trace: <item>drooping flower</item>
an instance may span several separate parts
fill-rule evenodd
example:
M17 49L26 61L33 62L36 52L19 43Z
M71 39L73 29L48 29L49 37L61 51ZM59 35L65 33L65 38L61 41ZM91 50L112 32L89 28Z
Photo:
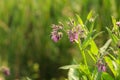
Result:
M10 72L9 68L5 67L1 67L3 68L1 69L4 75L9 76L10 74Z
M75 31L69 30L68 33L68 35L70 42L76 42L74 41L79 39L79 33Z
M62 32L58 31L62 29L62 26L60 25L54 25L54 23L52 27L51 38L54 42L58 42L61 38L62 36Z
M51 38L54 42L58 42L59 38L58 34L56 33L58 32L52 32Z
M98 67L98 71L100 72L101 71L105 72L106 70L106 66L104 64L100 64Z
M58 42L61 38L62 37L62 33L61 32L53 31L51 34L51 38L54 42Z
M100 73L101 71L104 72L106 71L106 67L104 63L100 61L99 60L97 64L98 70Z
M76 26L69 30L68 29L68 33L67 31L70 42L76 42L74 41L79 39L80 38L78 37L83 38L84 32L81 28L81 26L79 25L77 26Z
M104 65L102 65L102 71L106 72L104 71L106 71L106 66Z

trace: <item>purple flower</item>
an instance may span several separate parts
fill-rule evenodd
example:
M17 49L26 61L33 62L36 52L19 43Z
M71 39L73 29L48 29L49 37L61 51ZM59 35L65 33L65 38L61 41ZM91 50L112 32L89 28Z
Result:
M102 64L98 66L98 71L100 72L101 71L105 72L106 70L106 66Z
M54 42L58 42L61 38L61 36L57 33L59 32L56 32L52 34L51 38Z
M106 71L106 67L104 63L103 65L103 63L99 61L97 64L98 70L99 72L103 71L104 73Z
M58 42L59 38L57 35L53 35L51 38L54 42Z
M57 42L61 39L62 35L62 34L63 33L58 31L62 29L62 26L58 25L54 25L53 23L51 35L51 39L55 42Z
M70 42L75 42L76 39L77 41L79 37L79 33L75 31L70 30L69 32L68 30L68 35Z
M57 42L59 39L57 35L57 31L53 31L52 33L51 31L51 39L55 42Z
M2 70L2 72L5 74L3 75L9 76L10 75L10 71L7 67L3 67Z
M74 41L79 39L79 37L82 38L86 37L84 36L84 32L80 25L78 25L76 26L69 30L68 29L68 33L67 31L70 42L76 42Z
M105 72L106 70L106 66L104 65L102 65L102 71Z

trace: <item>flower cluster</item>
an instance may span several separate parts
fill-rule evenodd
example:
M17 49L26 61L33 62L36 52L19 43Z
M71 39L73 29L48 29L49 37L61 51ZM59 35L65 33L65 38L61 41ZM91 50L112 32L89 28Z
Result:
M75 42L75 41L80 39L78 38L84 38L85 36L84 35L84 31L81 27L80 25L74 26L73 23L74 25L74 21L70 21L68 25L69 27L70 25L70 29L68 29L65 31L67 34L70 41L71 42ZM53 24L52 27L51 38L54 42L58 42L61 38L63 35L63 34L60 30L64 29L63 28L63 25L57 25Z
M74 41L79 39L80 38L78 37L83 38L84 32L81 28L81 26L79 25L77 26L76 26L69 30L68 31L67 33L69 38L70 42L76 42Z
M106 67L104 63L102 61L98 61L97 65L98 69L99 72L103 71L104 73L106 71Z
M58 31L62 29L62 25L57 25L53 24L52 27L51 38L54 42L58 42L61 38L62 36L62 32Z

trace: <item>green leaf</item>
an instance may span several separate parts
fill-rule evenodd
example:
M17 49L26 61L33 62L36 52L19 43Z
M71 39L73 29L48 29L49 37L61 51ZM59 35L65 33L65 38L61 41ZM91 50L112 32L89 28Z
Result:
M117 74L117 73L113 64L113 62L110 58L106 56L105 58L104 58L107 64L114 75L116 78Z
M84 74L82 77L82 80L88 80L86 76Z
M88 75L89 73L87 66L83 64L82 65L81 63L79 68L81 72L85 73L85 75Z
M80 65L68 65L60 67L60 69L66 69L75 68L79 68Z
M98 72L97 75L94 80L101 80L102 72Z
M95 58L89 50L87 50L88 53L94 62L96 63L97 60Z
M93 38L90 42L91 49L90 47L90 49L93 54L96 55L98 54L98 48L96 44L93 40Z
M90 45L90 51L95 55L99 54L98 53L98 49L96 43L94 41L91 37L91 36L93 33L94 32L90 32L85 40L82 45L83 50L84 49L89 45Z
M87 18L87 20L90 20L92 18L93 14L93 10L91 10L88 15Z
M93 40L97 37L105 31L100 31L102 32L97 33L93 36Z
M85 26L82 20L79 15L76 14L77 19L82 28L85 32L87 34L89 32L87 26L86 28L86 24Z
M71 68L70 67L68 74L68 80L79 80L79 71L77 69Z
M76 14L76 16L78 20L78 21L83 28L84 26L82 19L79 17L80 16Z
M107 30L111 38L115 45L116 44L117 44L118 39L119 40L116 35L112 34L112 33L110 29L106 27Z
M32 80L28 77L26 77L26 80Z
M102 75L103 79L106 80L114 80L112 76L105 72L103 72Z
M82 44L82 48L85 49L89 44L91 40L91 35L92 37L93 32L89 32L89 35L88 33L87 37Z
M113 30L117 30L118 28L116 25L116 20L112 15L112 20L113 26Z
M106 50L109 46L112 40L110 39L104 44L105 45L100 48L100 53L103 54L104 54Z
M117 60L113 55L109 54L108 54L115 62Z

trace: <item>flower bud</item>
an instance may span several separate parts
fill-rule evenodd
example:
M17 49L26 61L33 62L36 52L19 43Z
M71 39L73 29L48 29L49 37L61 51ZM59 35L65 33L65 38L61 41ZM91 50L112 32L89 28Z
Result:
M120 21L115 23L117 24L116 25L120 27Z
M104 65L102 61L98 61L97 65L98 69L99 72L103 71L104 73L106 70L106 68L105 63Z
M10 74L10 72L9 68L5 67L1 67L3 68L1 69L4 75L9 76Z

